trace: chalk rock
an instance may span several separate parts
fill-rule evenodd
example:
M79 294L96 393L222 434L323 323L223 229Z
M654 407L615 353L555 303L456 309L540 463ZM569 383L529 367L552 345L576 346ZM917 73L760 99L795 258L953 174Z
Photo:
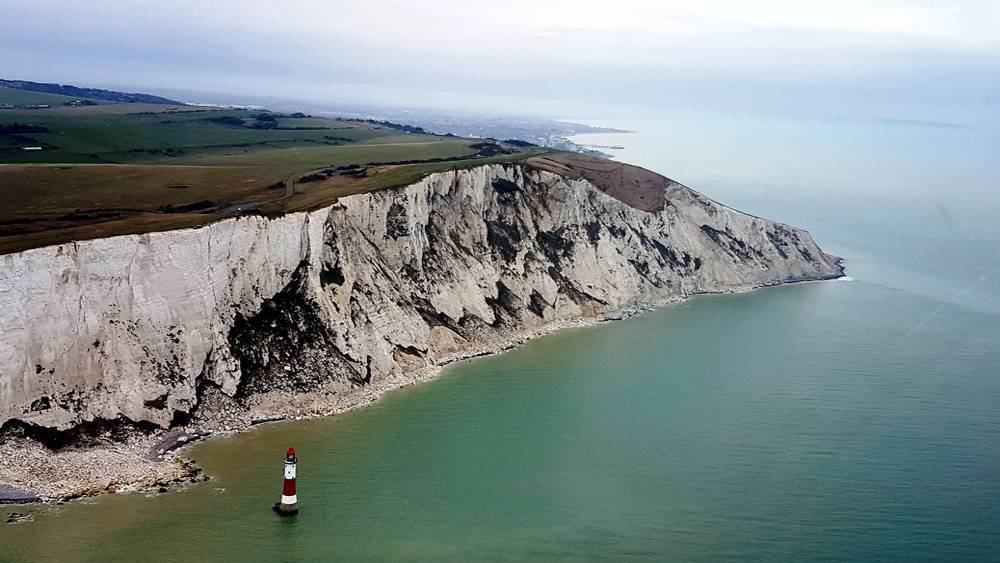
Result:
M838 277L842 272L837 259L823 253L805 231L735 211L664 178L653 202L636 203L622 185L598 185L585 178L523 165L492 165L434 174L410 186L345 197L331 207L273 218L242 216L199 228L81 241L0 256L0 423L12 421L55 430L119 421L164 428L186 419L208 388L238 401L272 390L307 392L322 385L350 392L381 378L433 364L448 355L554 321L605 314L698 293L739 291L783 282Z

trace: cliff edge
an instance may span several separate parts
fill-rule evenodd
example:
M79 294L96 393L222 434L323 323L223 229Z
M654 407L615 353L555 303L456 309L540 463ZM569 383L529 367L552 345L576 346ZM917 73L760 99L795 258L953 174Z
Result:
M274 394L348 395L438 364L459 355L480 352L553 322L595 317L675 300L696 293L740 291L787 282L840 277L839 259L823 253L806 231L732 210L661 176L627 165L538 158L520 164L486 165L466 170L436 173L410 186L344 197L331 207L274 218L244 215L200 228L107 238L39 248L0 257L0 423L8 435L28 436L54 447L85 441L124 428L147 432L206 424L252 412ZM269 414L284 414L272 405Z

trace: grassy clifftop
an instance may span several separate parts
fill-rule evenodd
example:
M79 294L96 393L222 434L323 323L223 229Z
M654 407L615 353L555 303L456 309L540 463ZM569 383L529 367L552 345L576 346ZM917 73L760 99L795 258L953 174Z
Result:
M340 120L293 114L183 106L115 103L40 109L12 108L0 110L0 254L76 240L197 226L244 213L278 214L329 205L344 195L408 184L432 172L492 162L521 160L545 152L540 149L472 139L433 135L390 123Z

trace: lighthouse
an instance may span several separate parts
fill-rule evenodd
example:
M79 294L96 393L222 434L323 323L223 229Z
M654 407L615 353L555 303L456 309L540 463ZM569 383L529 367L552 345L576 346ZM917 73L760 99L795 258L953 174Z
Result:
M298 514L296 488L296 466L297 460L294 448L288 448L284 462L284 482L280 502L274 505L274 510L284 516L290 516Z

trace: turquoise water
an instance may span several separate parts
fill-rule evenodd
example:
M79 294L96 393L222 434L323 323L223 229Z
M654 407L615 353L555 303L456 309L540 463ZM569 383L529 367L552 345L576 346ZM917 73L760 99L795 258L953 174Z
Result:
M297 560L358 559L491 560L672 559L687 560L1000 560L1000 196L998 190L1000 142L987 131L850 123L732 123L717 118L616 124L642 134L586 138L625 144L623 159L662 171L734 207L808 228L826 250L845 257L852 280L801 284L730 296L704 296L632 319L548 336L505 354L457 364L437 381L397 391L373 407L329 419L269 426L251 433L201 444L190 452L216 478L179 493L153 496L121 495L37 511L35 522L0 526L0 560ZM281 457L288 444L299 449L300 517L281 520L268 510L280 492Z

